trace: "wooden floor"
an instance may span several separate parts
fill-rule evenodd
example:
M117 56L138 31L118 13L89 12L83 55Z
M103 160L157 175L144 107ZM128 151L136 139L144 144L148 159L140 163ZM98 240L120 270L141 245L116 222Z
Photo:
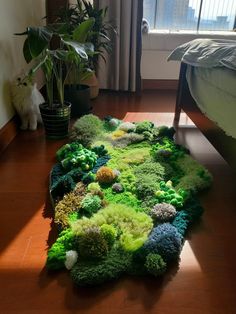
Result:
M182 122L189 124L180 128L177 135L178 141L188 146L195 157L210 169L214 177L214 183L212 189L203 195L201 199L206 211L200 224L194 227L185 243L179 267L170 271L162 280L147 278L125 278L96 288L84 289L74 287L67 272L48 274L44 268L47 247L55 238L55 231L51 223L53 214L48 204L48 174L54 162L54 153L64 141L45 141L42 130L35 132L21 132L0 157L0 206L1 210L0 241L1 258L0 265L0 314L35 314L85 313L90 314L143 314L147 313L176 314L232 314L236 312L236 231L235 178L230 169L212 147L184 116ZM141 95L117 94L104 93L94 104L94 113L100 116L110 115L132 120L151 119L156 122L172 122L175 97L175 92L147 92Z

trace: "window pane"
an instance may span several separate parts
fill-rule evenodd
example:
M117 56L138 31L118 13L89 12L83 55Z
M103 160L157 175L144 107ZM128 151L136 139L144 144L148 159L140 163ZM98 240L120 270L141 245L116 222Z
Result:
M157 29L167 29L176 31L181 30L196 30L200 5L200 0L157 0L156 26Z
M190 0L189 3L188 11L187 28L185 29L193 30L197 30L198 21L199 17L200 11L201 0Z
M234 23L236 11L236 1L234 0L214 0L214 5L212 5L212 0L204 0L202 8L202 11L200 25L199 30L232 30L234 26Z

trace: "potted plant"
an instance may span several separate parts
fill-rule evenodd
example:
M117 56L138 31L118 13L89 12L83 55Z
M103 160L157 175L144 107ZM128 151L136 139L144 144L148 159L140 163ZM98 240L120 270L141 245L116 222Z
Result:
M87 49L93 51L93 44L88 44L80 43L76 40L72 40L64 33L65 31L66 25L61 24L59 25L53 25L42 27L28 27L26 32L16 35L27 35L26 39L24 43L23 51L26 62L29 63L33 61L34 63L27 76L33 77L38 70L41 68L45 78L47 102L40 105L40 110L47 138L57 139L66 137L68 133L69 122L70 118L71 104L65 102L64 93L65 83L74 66L78 66L84 60L88 60ZM87 30L87 24L93 24L95 20L91 19L86 22L86 27L82 25L79 30L75 29L75 33L82 38L85 34Z
M66 81L65 90L65 98L72 103L72 110L71 112L73 117L77 117L90 112L91 111L90 100L90 86L80 83L93 76L94 71L90 67L89 60L97 53L94 49L93 43L88 42L87 37L92 28L94 24L94 18L90 18L84 21L73 30L71 34L66 36L67 40L77 42L85 48L87 54L87 58L80 58L80 60L76 59L72 61L73 65Z
M102 9L98 9L89 2L85 0L77 0L77 4L69 4L67 5L59 11L57 19L58 22L66 23L68 27L68 31L72 32L81 22L91 18L95 19L94 20L94 24L92 28L87 35L87 41L93 43L95 53L89 56L89 67L95 71L88 77L80 79L80 84L88 84L90 87L90 93L91 99L96 98L99 92L99 86L98 81L96 75L98 68L98 60L100 55L106 63L105 53L111 53L112 47L110 36L110 33L117 33L113 27L110 22L106 21L108 7Z
M86 62L81 61L78 67L73 69L65 85L65 99L72 104L71 109L71 113L72 117L79 117L85 114L90 113L92 108L90 104L90 86L86 83L86 79L89 79L90 76L93 76L93 72L87 67Z
M96 72L98 68L98 60L100 56L106 63L105 53L111 54L112 50L112 42L110 38L111 34L116 34L116 30L112 25L107 19L108 7L100 9L96 8L93 4L85 0L77 0L78 10L81 8L80 2L82 1L84 9L84 13L87 19L94 18L94 24L92 30L88 34L88 38L87 38L89 42L93 43L94 49L97 53L93 55L91 60L92 64L92 67ZM77 16L81 16L80 12Z

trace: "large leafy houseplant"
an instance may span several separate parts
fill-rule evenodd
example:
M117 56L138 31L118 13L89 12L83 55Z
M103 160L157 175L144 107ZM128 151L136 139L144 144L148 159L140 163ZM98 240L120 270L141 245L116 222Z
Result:
M88 60L88 54L94 51L93 45L85 42L80 42L80 40L86 37L86 33L90 30L94 23L94 19L91 18L79 25L74 31L73 37L66 33L66 24L58 24L40 27L28 27L26 32L17 35L27 35L23 48L23 53L27 63L34 62L28 74L32 78L38 70L41 69L45 78L47 100L45 104L40 105L40 109L46 132L46 137L54 138L65 137L68 133L68 127L70 115L70 105L65 103L64 92L65 83L69 75L74 67L82 67L84 75L87 69L85 65ZM54 120L54 115L56 115Z

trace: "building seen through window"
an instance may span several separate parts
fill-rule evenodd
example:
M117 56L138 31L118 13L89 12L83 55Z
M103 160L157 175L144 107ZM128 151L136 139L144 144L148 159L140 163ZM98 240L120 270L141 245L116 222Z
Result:
M236 4L236 0L144 0L144 17L148 20L151 29L166 30L174 31L189 30L198 31L196 30L209 31L229 31L235 28Z

